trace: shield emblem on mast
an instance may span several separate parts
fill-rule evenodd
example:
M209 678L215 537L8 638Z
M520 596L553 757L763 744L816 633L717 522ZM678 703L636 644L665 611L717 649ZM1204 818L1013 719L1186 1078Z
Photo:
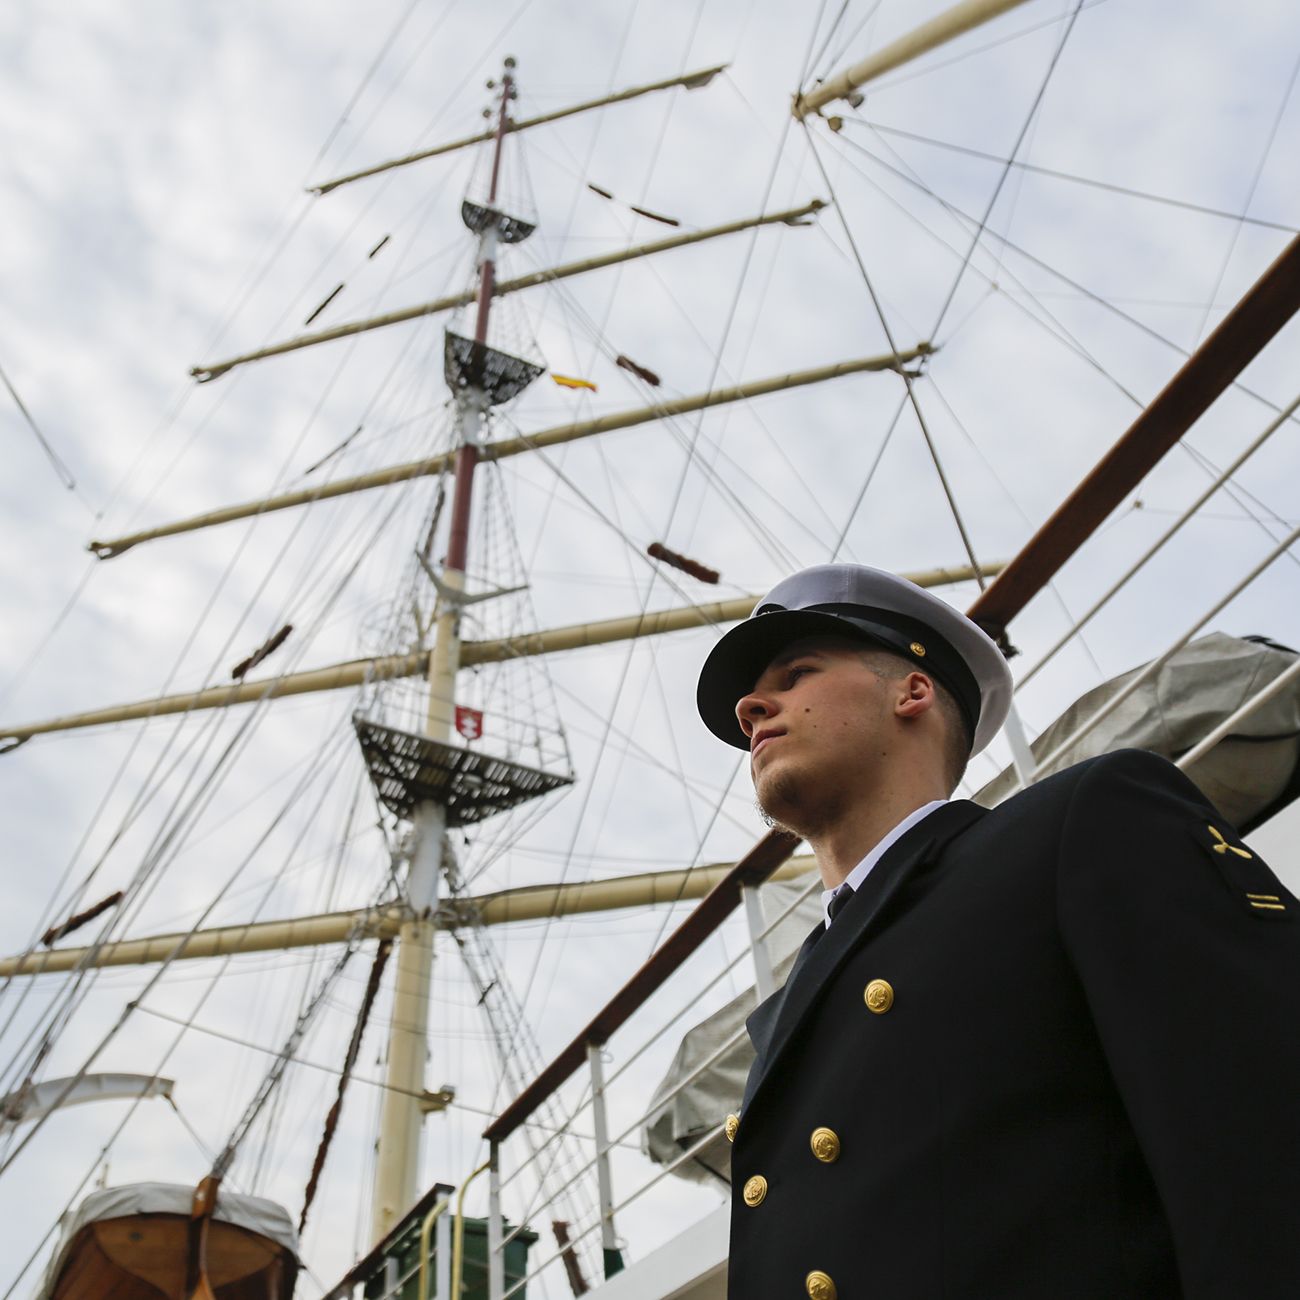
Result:
M455 728L462 738L468 741L478 740L483 734L483 715L482 711L465 706L456 705L455 710Z

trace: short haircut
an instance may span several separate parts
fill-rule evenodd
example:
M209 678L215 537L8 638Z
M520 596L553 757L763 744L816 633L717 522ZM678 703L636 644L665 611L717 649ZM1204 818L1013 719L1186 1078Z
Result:
M963 776L969 760L971 739L964 718L955 698L948 689L930 674L925 673L934 685L937 710L942 723L943 739L942 755L945 781L949 795L957 787ZM860 651L862 659L873 672L887 680L900 680L915 671L925 672L914 664L888 650L864 645Z

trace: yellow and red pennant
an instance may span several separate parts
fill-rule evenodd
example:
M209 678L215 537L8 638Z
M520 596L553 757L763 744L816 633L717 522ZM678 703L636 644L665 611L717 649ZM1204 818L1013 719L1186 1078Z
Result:
M552 372L551 377L558 386L570 389L587 390L594 392L598 391L597 385L593 382L582 378L568 376Z

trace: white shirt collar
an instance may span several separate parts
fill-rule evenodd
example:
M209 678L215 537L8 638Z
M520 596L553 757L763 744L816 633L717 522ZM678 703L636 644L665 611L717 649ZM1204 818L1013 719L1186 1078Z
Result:
M847 887L855 891L860 888L870 872L888 849L904 834L936 809L947 803L946 798L928 802L910 813L879 841L853 869L842 884L831 890L826 890L821 893L825 925L830 926L830 904L832 899Z

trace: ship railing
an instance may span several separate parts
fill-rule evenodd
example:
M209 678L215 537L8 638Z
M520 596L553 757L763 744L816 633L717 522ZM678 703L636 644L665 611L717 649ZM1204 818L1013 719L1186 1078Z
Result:
M775 931L820 884L815 878L767 919L757 890L789 856L798 841L784 832L770 833L699 903L590 1022L484 1131L488 1147L487 1300L504 1300L523 1295L528 1284L562 1268L577 1295L582 1258L598 1258L605 1279L623 1267L623 1243L616 1228L624 1212L698 1156L724 1132L724 1118L660 1166L630 1154L642 1147L633 1137L745 1038L742 1025L645 1107L645 1073L653 1050L702 1016L701 1001L717 993L744 963L752 963L757 995L764 998L776 986L768 942ZM524 1226L550 1211L558 1216L579 1200L587 1203L554 1248L521 1267L506 1268L507 1249ZM706 976L696 955L737 909L743 910L747 942ZM697 979L684 1006L664 1014L646 1031L649 1018L637 1016L659 989L691 960ZM532 1137L526 1148L519 1142L534 1113L547 1104L561 1106L567 1119L540 1140ZM505 1229L503 1199L511 1200L511 1219L521 1227ZM609 1072L611 1041L618 1035L618 1067ZM565 1167L565 1156L577 1143L581 1157ZM630 1038L634 1017L638 1034Z

